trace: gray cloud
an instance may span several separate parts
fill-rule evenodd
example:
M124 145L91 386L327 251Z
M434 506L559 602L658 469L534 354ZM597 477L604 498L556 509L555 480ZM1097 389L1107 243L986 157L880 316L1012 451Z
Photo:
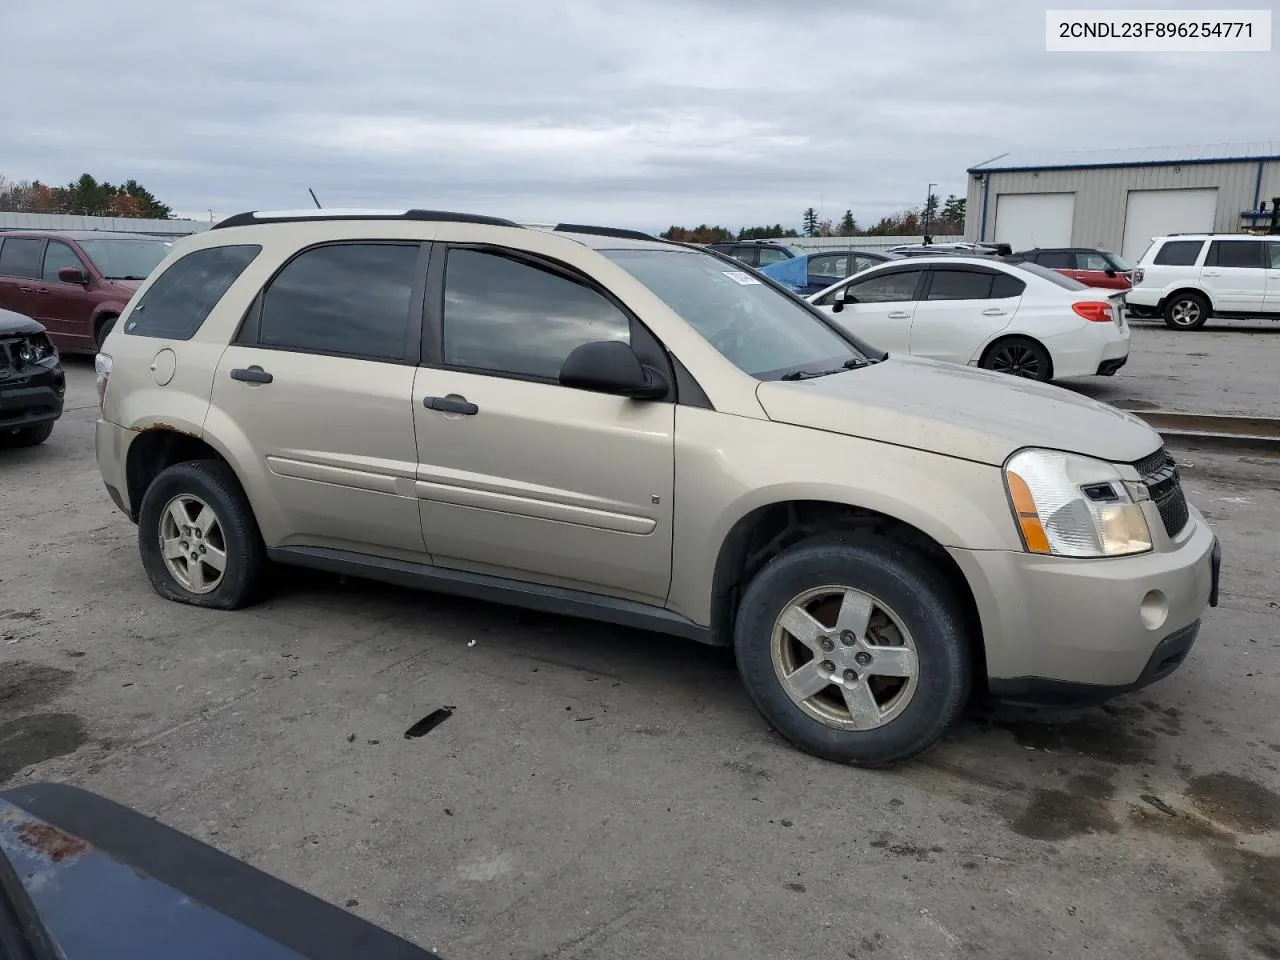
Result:
M565 219L652 228L701 222L797 224L803 208L819 204L833 218L849 206L862 222L919 202L930 180L944 193L964 193L966 166L1008 150L1203 143L1254 139L1280 81L1280 58L1273 53L1200 55L1050 54L1044 50L1044 8L1016 0L876 0L542 0L535 4L503 0L368 0L362 3L225 0L211 6L128 0L56 9L22 0L5 14L6 36L22 38L0 62L0 173L58 183L88 170L114 181L135 176L179 211L306 206L311 185L327 205L431 205L538 220Z

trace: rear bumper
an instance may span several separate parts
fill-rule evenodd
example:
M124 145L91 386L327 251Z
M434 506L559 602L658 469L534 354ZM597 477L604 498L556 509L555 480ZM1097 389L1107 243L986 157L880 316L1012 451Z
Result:
M0 430L17 429L57 420L62 415L65 393L65 375L59 363L49 367L41 368L35 373L19 378L11 375L0 380Z
M1100 362L1097 372L1098 376L1112 376L1127 363L1128 355L1113 359L1105 359Z
M95 434L95 450L98 467L108 494L115 505L131 519L135 519L128 498L126 468L128 448L136 434L132 431L100 418L96 423Z
M1126 322L1120 327L1113 323L1088 323L1079 329L1068 334L1044 338L1043 343L1051 354L1054 380L1097 375L1102 365L1109 362L1115 365L1115 370L1124 363L1130 352L1130 328Z

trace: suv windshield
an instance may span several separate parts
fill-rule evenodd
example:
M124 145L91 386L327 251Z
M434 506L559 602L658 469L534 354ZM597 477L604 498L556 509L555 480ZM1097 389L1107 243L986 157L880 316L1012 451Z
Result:
M599 251L638 279L685 320L735 366L757 379L772 380L839 371L862 363L876 351L858 346L832 329L798 300L773 288L753 274L705 253L676 249L620 249Z
M106 279L144 280L169 252L170 246L166 241L147 239L95 239L77 241L80 247Z

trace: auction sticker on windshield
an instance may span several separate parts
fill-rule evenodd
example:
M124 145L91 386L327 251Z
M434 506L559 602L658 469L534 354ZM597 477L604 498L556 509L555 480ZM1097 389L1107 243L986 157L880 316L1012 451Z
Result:
M730 279L741 285L761 284L761 281L741 271L724 271L723 274Z

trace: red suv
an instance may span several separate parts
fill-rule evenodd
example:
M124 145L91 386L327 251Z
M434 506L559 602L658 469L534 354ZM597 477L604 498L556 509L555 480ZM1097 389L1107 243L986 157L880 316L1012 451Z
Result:
M1033 262L1078 280L1090 287L1127 290L1132 286L1133 266L1117 255L1107 251L1085 248L1038 248L1013 254L1015 258Z
M31 317L43 324L51 341L65 352L96 352L138 286L168 253L171 241L139 234L111 232L7 231L0 233L0 307Z

